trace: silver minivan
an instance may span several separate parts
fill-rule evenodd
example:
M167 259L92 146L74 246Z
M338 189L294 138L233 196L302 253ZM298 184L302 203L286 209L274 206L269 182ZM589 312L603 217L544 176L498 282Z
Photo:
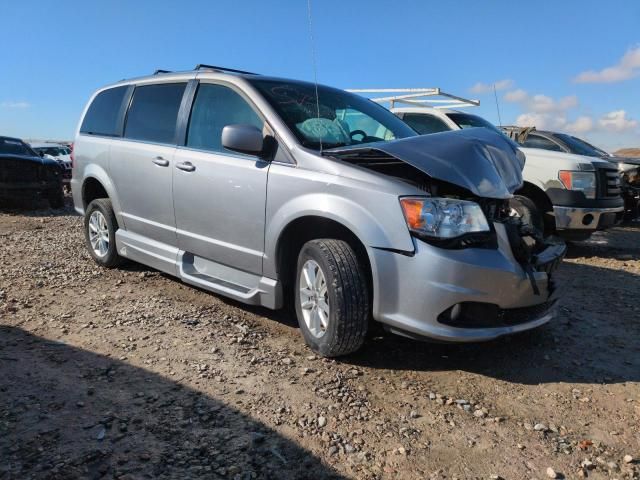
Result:
M123 81L97 90L84 110L75 138L72 190L76 210L84 216L87 249L98 264L114 268L124 257L178 277L187 283L244 302L274 309L294 305L304 339L312 349L324 356L345 355L361 347L372 320L403 336L458 342L487 340L540 326L552 318L557 295L551 276L564 255L565 245L540 238L513 210L509 200L522 183L523 155L508 138L481 128L422 137L388 110L358 95L311 83L268 77L235 70L199 65L194 71L178 73L160 71L151 76Z

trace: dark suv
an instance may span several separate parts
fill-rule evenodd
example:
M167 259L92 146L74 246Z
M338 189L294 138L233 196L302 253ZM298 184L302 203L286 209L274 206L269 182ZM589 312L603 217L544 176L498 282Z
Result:
M64 198L62 182L62 167L54 160L44 158L39 156L36 152L20 139L0 136L0 200L30 200L38 198L43 198L48 200L52 208L61 208L64 204Z

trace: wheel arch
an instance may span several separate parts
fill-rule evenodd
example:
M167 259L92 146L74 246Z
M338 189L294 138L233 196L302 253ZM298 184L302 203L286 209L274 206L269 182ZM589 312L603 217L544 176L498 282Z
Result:
M345 241L351 246L362 263L367 279L367 285L372 300L373 296L373 276L371 260L366 246L354 231L341 222L337 220L317 215L304 215L291 220L282 231L276 243L274 263L278 278L282 284L286 299L295 281L297 259L302 246L308 241L321 238L331 238Z
M525 196L531 199L541 211L543 214L553 212L553 204L544 190L538 186L530 182L525 181L520 189L514 193L517 195Z
M104 170L96 165L92 165L87 168L81 186L81 198L83 211L85 211L90 202L98 198L110 198L114 212L118 223L121 228L125 225L121 214L121 210L115 187Z

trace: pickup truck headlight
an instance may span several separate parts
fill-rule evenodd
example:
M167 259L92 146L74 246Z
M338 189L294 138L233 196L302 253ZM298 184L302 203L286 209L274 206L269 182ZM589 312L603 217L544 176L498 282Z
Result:
M560 171L558 177L566 189L576 191L582 191L587 199L596 199L596 181L595 172L571 171Z
M423 197L402 197L400 201L409 230L419 236L424 236L439 239L451 239L469 233L490 231L490 227L482 210L478 204L474 202L447 198Z

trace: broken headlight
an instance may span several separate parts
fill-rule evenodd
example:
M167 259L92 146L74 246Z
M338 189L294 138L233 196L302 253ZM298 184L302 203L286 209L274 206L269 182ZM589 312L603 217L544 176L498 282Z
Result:
M418 236L436 239L452 239L466 234L482 232L489 232L490 228L486 218L480 206L476 202L455 199L427 197L402 197L400 201L409 230Z

